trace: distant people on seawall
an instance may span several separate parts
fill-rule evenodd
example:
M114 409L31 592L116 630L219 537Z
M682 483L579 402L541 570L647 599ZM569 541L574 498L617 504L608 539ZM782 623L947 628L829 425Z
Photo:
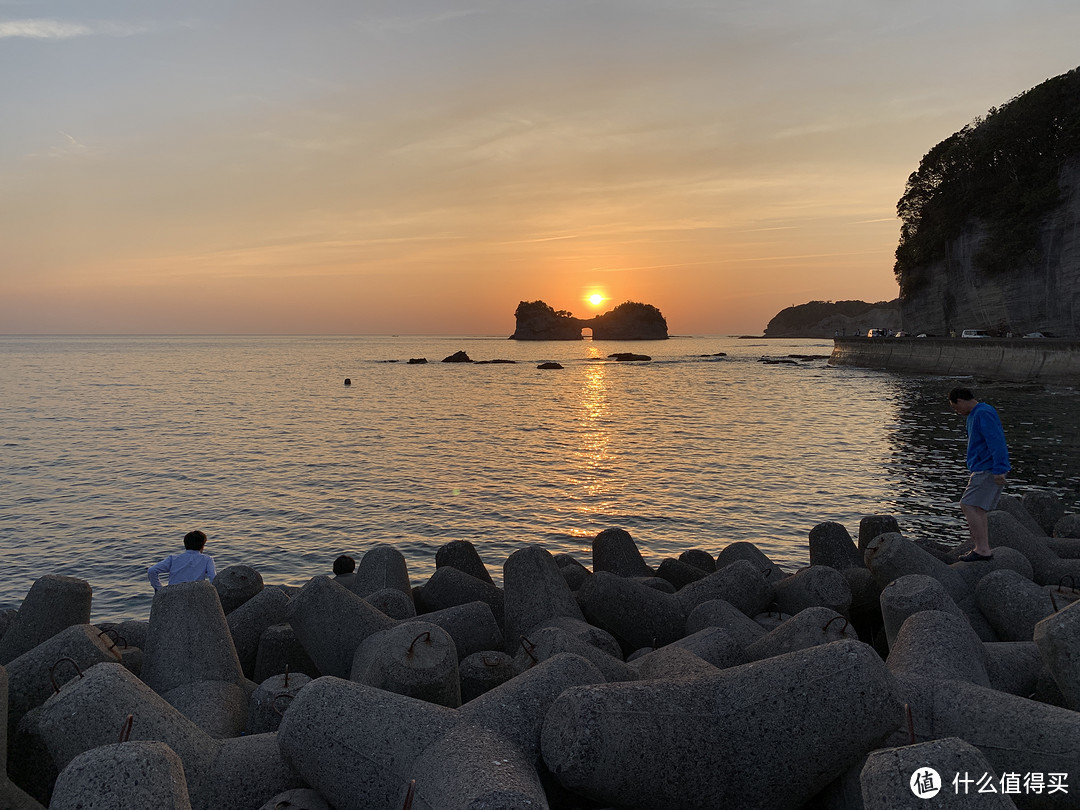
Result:
M202 552L208 537L201 531L196 530L185 535L184 540L185 552L170 555L147 569L149 582L156 592L163 587L160 578L161 574L168 574L168 584L206 580L213 581L216 575L213 557Z

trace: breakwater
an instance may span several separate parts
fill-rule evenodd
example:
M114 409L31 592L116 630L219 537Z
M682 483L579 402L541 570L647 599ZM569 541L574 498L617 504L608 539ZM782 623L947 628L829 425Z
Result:
M990 518L991 562L957 562L958 549L904 536L892 515L865 516L855 538L838 522L821 522L808 533L810 565L788 573L750 542L689 550L649 567L628 531L607 528L592 540L591 569L576 558L527 544L505 558L501 588L469 541L451 541L438 550L436 571L423 583L412 580L404 554L388 544L367 551L352 577L315 576L300 588L265 585L256 569L234 565L208 581L170 584L156 593L148 620L91 626L92 586L79 578L49 574L36 580L15 615L0 614L0 741L0 806L29 810L107 807L117 810L269 810L287 805L310 810L441 810L524 807L538 810L711 808L904 807L940 791L957 797L968 774L1011 795L995 807L1076 808L1076 752L1080 744L1080 592L1059 583L1080 573L1077 520L1051 492L1004 498Z
M836 337L829 364L943 375L972 375L1001 380L1026 382L1030 381L1075 384L1080 383L1080 340L1001 338L964 339L958 338L888 338Z

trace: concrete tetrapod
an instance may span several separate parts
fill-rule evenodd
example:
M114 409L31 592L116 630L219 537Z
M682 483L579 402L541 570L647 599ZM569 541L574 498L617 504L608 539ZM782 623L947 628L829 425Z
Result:
M412 764L423 751L458 723L458 714L455 710L330 676L315 679L302 689L286 711L279 727L278 745L289 764L337 810L395 810L402 807L408 790Z
M582 609L588 621L611 634L619 643L624 654L645 647L663 646L682 637L685 629L685 616L677 598L631 580L605 571L595 573L585 582L579 593Z
M1012 570L1001 569L992 572L981 579L975 590L976 601L981 611L1002 641L1027 642L1033 640L1034 627L1044 618L1054 613L1054 607L1049 593L1043 588Z
M453 567L473 577L493 585L492 578L475 547L470 541L462 540L448 542L438 549L435 556L436 568L447 567Z
M725 670L714 676L695 680L607 684L570 688L555 701L545 718L542 736L543 761L564 787L597 801L644 810L731 807L745 808L799 807L900 725L903 713L886 666L872 648L858 641L844 640Z
M998 774L1075 774L1077 766L1077 753L1080 749L1080 714L1069 709L1049 705L961 681L945 681L900 674L896 679L897 689L902 699L910 705L916 740L923 741L951 737L958 737L979 748ZM1076 794L1071 785L1068 793L1020 794L1013 799L1019 808L1077 808ZM907 742L906 731L902 741Z
M1034 640L1037 645L1041 656L1069 706L1080 713L1080 602L1075 602L1067 608L1040 621L1035 627Z
M90 624L92 589L87 581L68 576L46 575L36 580L25 597L12 624L0 638L0 665L4 665L70 626L78 624Z
M221 681L245 685L244 674L225 617L217 591L211 583L205 580L168 585L156 592L152 603L141 678L150 688L162 694L182 685L203 681Z
M361 642L371 634L392 627L395 622L365 601L362 597L340 585L327 576L315 576L289 601L287 613L288 620L304 648L321 674L344 678L349 676L355 651Z
M721 628L730 633L743 647L748 646L766 633L766 629L724 599L714 599L700 604L691 612L687 619L685 629L686 636L712 626Z
M561 616L584 620L581 610L550 552L538 545L531 545L517 550L508 556L504 563L504 649L512 655L516 652L521 637L535 626L548 619Z
M8 676L5 668L0 665L0 806L8 810L43 810L42 806L28 794L10 781L6 769L8 736L7 732L8 684Z
M913 614L905 621L892 646L887 663L889 670L895 674L902 673L946 680L953 679L964 680L985 687L991 686L987 670L987 656L984 645L964 618L945 611L928 610Z
M724 566L713 573L682 588L675 596L687 616L705 602L717 599L725 600L747 615L751 617L765 610L773 600L773 586L766 580L762 570L749 561L741 559Z
M452 708L457 708L461 702L458 656L453 640L445 630L431 623L415 620L401 623L392 628L372 634L357 647L350 674L350 680Z
M889 645L892 646L901 627L908 617L921 611L930 610L938 610L948 612L961 617L966 617L938 579L924 574L906 574L895 579L882 589L880 597L881 612Z
M979 792L978 786L969 787L961 784L960 779L966 777L979 779L985 774L996 776L992 766L978 749L961 739L953 737L912 745L878 750L871 753L862 769L860 779L865 810L923 810L928 807L956 810L1008 810L1017 806L1008 796L997 793ZM990 783L1000 791L1000 782L993 778ZM951 783L955 775L958 779L955 786Z
M132 741L99 746L75 757L58 776L49 810L145 810L149 808L164 810L191 810L184 770L180 759L166 743L150 741Z
M776 605L782 612L794 615L805 608L819 606L827 607L847 617L852 600L852 591L845 576L837 570L828 566L812 565L774 583L774 597Z
M226 620L244 675L248 678L254 678L259 645L262 635L268 628L285 622L289 598L280 587L267 587L226 614Z
M602 531L596 535L592 542L593 573L603 571L624 577L650 577L654 575L653 571L645 562L636 544L629 533L623 529L611 528Z
M362 598L385 588L397 589L411 598L412 590L406 561L402 553L392 545L378 544L365 553L358 564L355 577L350 589Z
M811 565L825 565L840 571L853 567L861 568L865 567L863 556L847 530L842 524L830 521L826 521L813 527L809 534L809 557Z
M772 630L746 647L745 652L748 660L755 661L848 638L854 640L858 638L857 632L843 616L826 607L809 607L786 619Z

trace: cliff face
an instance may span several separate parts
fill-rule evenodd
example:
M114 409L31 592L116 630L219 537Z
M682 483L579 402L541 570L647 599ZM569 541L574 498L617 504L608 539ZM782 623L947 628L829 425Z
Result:
M925 282L901 300L901 323L904 330L912 333L927 332L945 336L952 330L958 334L964 329L984 329L994 333L1022 334L1037 331L1072 337L1080 334L1080 160L1071 160L1063 167L1059 181L1062 195L1060 204L1042 219L1038 234L1037 261L1022 272L990 273L979 269L974 259L986 239L985 229L973 223L950 245L947 258L930 264L926 269Z
M865 335L869 329L876 328L898 331L900 327L899 301L869 303L861 301L816 301L786 308L771 319L764 332L766 337L801 338L831 338L835 336Z

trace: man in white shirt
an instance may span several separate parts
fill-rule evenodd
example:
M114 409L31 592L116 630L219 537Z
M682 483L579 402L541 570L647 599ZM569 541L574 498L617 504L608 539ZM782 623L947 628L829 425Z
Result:
M185 552L178 554L170 555L160 562L148 568L148 579L156 592L162 587L159 577L162 573L168 573L168 584L196 581L207 579L212 581L216 574L213 557L201 552L207 540L205 533L196 530L188 533L184 538Z

